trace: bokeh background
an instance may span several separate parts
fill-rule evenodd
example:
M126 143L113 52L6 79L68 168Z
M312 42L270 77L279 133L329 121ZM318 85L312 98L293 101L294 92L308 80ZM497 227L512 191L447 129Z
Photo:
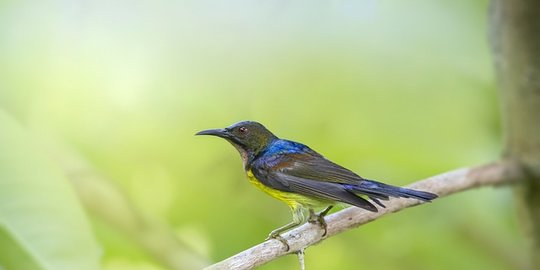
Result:
M300 141L365 177L401 186L458 167L477 165L497 158L501 149L498 105L486 31L487 1L371 0L297 1L279 0L257 1L240 0L224 1L70 1L62 0L24 1L0 1L0 111L28 135L38 151L76 187L84 176L70 174L70 164L84 164L86 174L96 175L80 187L69 188L77 195L69 204L82 209L87 216L88 230L102 251L101 264L105 270L128 269L152 270L172 267L158 258L179 246L175 256L181 261L196 257L204 263L216 262L261 242L271 230L290 221L288 207L248 185L236 150L220 139L192 136L199 130L226 126L240 120L258 120L281 137ZM510 189L500 188L468 191L392 215L327 240L306 250L307 269L518 269L524 266L524 245ZM299 263L294 255L267 264L260 269L297 269ZM140 219L149 220L160 236L138 234ZM121 207L85 190L95 190L95 186L128 206ZM26 261L24 245L13 240L11 246L20 246L20 256ZM4 259L4 268L14 270L18 263ZM55 198L59 192L49 191L42 196ZM69 152L58 160L56 152ZM26 162L27 170L33 170L34 164Z

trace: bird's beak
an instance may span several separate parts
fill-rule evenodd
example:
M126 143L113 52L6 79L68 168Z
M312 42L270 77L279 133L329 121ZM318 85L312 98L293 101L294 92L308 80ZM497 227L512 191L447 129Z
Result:
M204 130L197 133L194 135L208 135L215 136L223 138L229 138L230 136L228 132L224 129L210 129L208 130Z

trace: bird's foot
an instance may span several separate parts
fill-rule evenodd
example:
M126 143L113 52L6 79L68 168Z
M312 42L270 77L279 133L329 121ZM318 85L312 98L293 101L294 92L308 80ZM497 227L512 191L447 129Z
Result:
M290 247L288 243L285 238L283 238L279 233L275 233L273 232L269 234L269 236L264 240L267 240L274 239L279 241L284 245L286 249L285 251L289 251Z
M327 224L324 218L325 215L327 214L331 207L329 207L319 214L314 214L316 213L312 210L314 209L310 209L310 215L308 219L308 222L312 224L319 224L319 225L324 231L324 233L322 235L322 237L326 236L327 232Z

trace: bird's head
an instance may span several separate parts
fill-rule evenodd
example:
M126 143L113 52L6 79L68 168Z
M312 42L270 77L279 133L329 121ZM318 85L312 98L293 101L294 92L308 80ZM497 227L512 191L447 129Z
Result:
M230 142L240 153L245 163L250 157L253 157L265 149L273 140L278 138L273 134L260 123L252 121L242 121L225 128L219 129L211 129L198 132L196 135L209 135L223 138Z

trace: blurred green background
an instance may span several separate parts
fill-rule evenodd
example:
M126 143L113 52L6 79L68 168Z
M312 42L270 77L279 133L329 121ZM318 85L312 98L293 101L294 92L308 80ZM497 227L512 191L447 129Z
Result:
M247 184L237 152L222 140L192 136L201 129L222 127L246 119L259 121L281 137L305 143L332 160L368 178L401 185L459 167L476 165L496 159L501 151L498 106L486 31L487 1L374 1L289 1L285 0L181 1L0 1L0 111L17 124L32 141L32 150L44 154L49 165L58 169L61 179L79 185L80 175L70 173L66 164L85 164L85 173L96 175L102 182L90 180L77 189L78 198L69 202L87 213L90 229L103 253L101 264L105 270L121 269L149 270L170 268L158 258L175 245L205 263L218 261L261 242L271 230L290 221L289 208ZM400 212L324 241L306 251L306 269L516 269L524 266L524 241L521 237L509 188L473 190ZM288 256L267 264L260 269L298 269L297 257ZM126 208L84 192L95 189L116 198L126 197ZM145 230L138 219L150 220L150 233L141 238L137 230ZM177 240L172 245L166 237L153 237L154 229ZM0 256L0 268L17 269L17 262L3 263ZM45 198L57 198L59 191L43 190ZM52 154L70 149L60 163ZM21 158L28 171L35 168L31 162ZM15 239L11 246L20 246L23 259L25 247Z

